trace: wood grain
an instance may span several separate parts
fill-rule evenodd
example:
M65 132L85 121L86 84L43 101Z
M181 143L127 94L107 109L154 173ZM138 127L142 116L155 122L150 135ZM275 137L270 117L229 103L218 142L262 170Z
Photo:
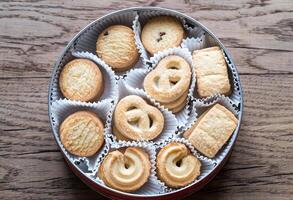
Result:
M244 93L244 117L239 137L231 157L219 175L201 191L194 194L189 199L293 199L293 100L293 64L293 2L289 0L276 0L204 1L175 0L169 1L83 1L63 1L33 0L31 1L0 1L0 199L105 199L91 190L72 174L63 159L56 145L50 130L47 112L47 92L53 64L64 47L77 32L91 21L112 11L133 6L156 6L165 7L177 10L193 17L211 29L221 40L231 53L241 75L241 80Z
M292 72L290 65L293 61L292 55L293 47L293 18L292 16L293 8L291 0L283 1L239 1L220 1L216 2L198 1L132 1L120 3L117 1L72 1L68 2L56 1L16 2L0 2L0 28L1 32L0 37L0 54L1 62L0 77L17 76L37 77L50 76L53 64L64 47L77 32L91 21L112 11L133 6L160 6L175 9L193 17L203 23L215 33L235 56L234 60L239 64L240 73L281 73Z

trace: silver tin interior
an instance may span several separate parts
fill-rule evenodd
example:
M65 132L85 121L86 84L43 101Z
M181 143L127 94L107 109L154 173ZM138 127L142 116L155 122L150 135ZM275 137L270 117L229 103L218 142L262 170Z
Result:
M145 7L135 7L117 11L106 15L92 22L79 32L68 44L65 48L56 62L54 66L52 77L49 85L48 104L48 109L51 128L55 139L58 146L63 151L56 137L57 133L53 128L53 122L51 108L54 99L52 99L53 83L56 76L55 76L58 72L58 68L64 56L73 46L76 40L90 27L97 22L113 15L129 12L155 11L162 11L167 12L173 15L176 15L185 19L188 24L198 26L205 32L208 37L208 41L210 45L217 45L221 47L232 66L235 71L238 82L238 91L241 98L239 100L239 104L236 106L239 111L239 120L238 125L234 133L235 137L231 137L229 143L230 143L229 148L227 152L230 152L236 140L239 133L240 125L242 120L243 108L243 94L238 73L230 54L224 46L214 34L210 32L207 28L197 21L190 17L186 15L173 10L163 8ZM124 196L145 198L152 197L161 197L167 195L178 193L183 190L187 189L196 185L196 182L192 184L187 187L172 191L165 194L144 195L140 195L119 191L106 186L95 181L87 174L82 170L82 167L76 167L75 163L71 162L67 154L63 152L64 156L69 160L71 165L75 167L78 171L86 176L92 184L97 184L102 187L114 193L123 195ZM217 161L216 166L221 165L226 156ZM206 174L206 177L213 172L212 170L209 174Z

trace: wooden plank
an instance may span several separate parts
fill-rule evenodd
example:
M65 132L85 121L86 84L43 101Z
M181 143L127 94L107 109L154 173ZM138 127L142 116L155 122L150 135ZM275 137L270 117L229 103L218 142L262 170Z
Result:
M290 66L293 61L292 52L281 51L275 50L259 49L239 48L229 47L228 50L230 52L240 74L256 74L293 73L293 68ZM51 50L55 52L44 52L43 48L42 46L39 50L45 53L36 58L33 54L28 59L26 54L15 56L19 53L16 50L14 56L10 55L5 56L1 61L2 65L0 67L0 78L15 77L47 77L51 76L52 72L52 67L59 55L58 56L56 52L60 53L62 49L66 45L61 45L57 47L58 51L54 51L53 46ZM7 50L0 47L0 51L6 52ZM7 47L8 50L12 47Z
M0 160L1 164L0 173L1 171L1 185L0 189L1 191L0 195L1 199L50 199L54 198L61 199L81 199L89 195L92 199L102 197L93 191L92 191L77 178L72 173L63 159L60 152L41 151L37 152L26 153L9 156L1 156ZM18 134L22 134L24 132L18 132Z
M220 199L234 199L238 198L253 199L291 199L293 192L292 188L293 182L293 152L292 141L293 121L292 117L293 111L293 105L292 101L293 95L293 75L276 75L242 75L241 78L244 90L244 116L240 134L231 158L228 163L217 177L201 191L193 195L190 199L197 197L201 199L215 198ZM87 197L93 199L100 197L89 189L79 180L73 176L63 160L50 131L47 113L47 78L10 78L0 80L0 124L1 130L0 147L0 199L38 199L41 194L43 198L76 199Z
M250 0L228 1L183 0L113 1L95 1L89 0L81 1L38 0L34 1L0 1L0 149L0 199L79 199L105 199L92 191L70 172L60 153L51 133L49 125L47 109L47 90L53 64L64 47L77 32L91 21L112 11L133 6L156 6L165 7L177 10L195 18L212 30L222 41L231 53L241 75L241 79L244 91L244 117L239 137L232 155L228 163L216 178L202 190L187 199L293 199L293 149L292 145L293 119L292 85L293 81L292 67L293 35L292 22L293 2L289 0Z
M251 73L292 73L293 68L289 66L293 61L292 55L293 47L293 39L292 20L293 4L291 0L273 1L253 1L243 0L235 2L227 1L174 1L130 1L121 3L113 1L69 1L38 1L37 3L25 2L0 2L0 77L14 77L18 76L35 77L46 77L51 76L52 66L57 59L61 51L74 35L91 21L112 11L133 6L160 6L174 9L184 13L193 17L201 22L209 28L219 37L232 53L235 61L239 66L240 73L248 74Z

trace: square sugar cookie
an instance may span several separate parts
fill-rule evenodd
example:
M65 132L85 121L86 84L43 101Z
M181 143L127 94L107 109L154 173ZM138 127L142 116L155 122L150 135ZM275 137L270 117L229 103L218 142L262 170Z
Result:
M235 117L233 113L223 106L219 104L216 104L210 108L210 109L203 113L192 127L185 132L183 136L187 139L192 143L194 147L206 156L212 159L227 141L230 137L237 126L238 121L236 117Z
M200 97L204 98L205 97L211 96L217 93L227 95L230 93L231 88L227 71L227 67L223 53L220 48L216 46L217 47L212 47L194 51L192 57L193 57L193 61L195 65L195 69L197 81L197 91Z

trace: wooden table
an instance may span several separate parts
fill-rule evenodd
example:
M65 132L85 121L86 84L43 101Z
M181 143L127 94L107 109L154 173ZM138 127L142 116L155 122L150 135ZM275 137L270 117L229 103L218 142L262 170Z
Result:
M0 199L102 199L103 197L92 191L77 178L69 169L63 159L52 136L48 120L47 105L48 85L54 64L63 48L79 30L95 19L112 11L133 6L156 6L165 7L177 10L195 18L205 25L218 36L231 53L238 68L244 92L244 116L240 134L231 158L219 175L201 191L188 198L191 199L293 199L293 52L293 0L278 0L200 1L177 0L171 1L126 1L122 3L118 1L94 1L86 0L80 1L38 0L32 1L10 2L5 0L0 2L0 190Z

